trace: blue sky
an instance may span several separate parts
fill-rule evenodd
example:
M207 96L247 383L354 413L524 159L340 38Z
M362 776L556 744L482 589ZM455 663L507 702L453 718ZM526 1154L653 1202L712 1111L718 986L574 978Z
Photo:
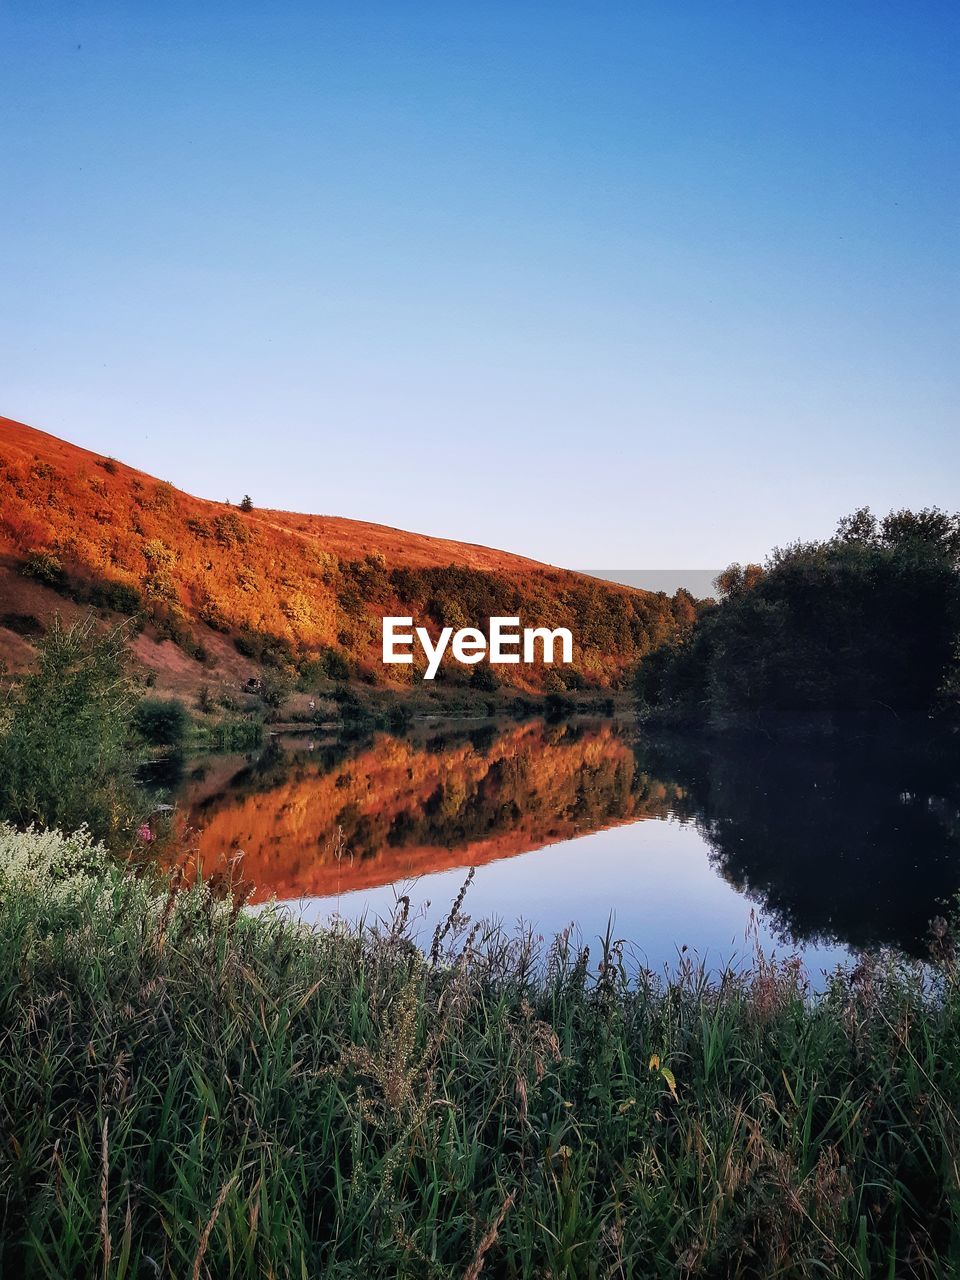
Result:
M0 412L131 462L204 496L358 517L503 547L575 567L699 567L760 556L774 544L825 533L853 506L960 505L957 59L960 10L947 3L483 3L109 3L7 0L0 12Z

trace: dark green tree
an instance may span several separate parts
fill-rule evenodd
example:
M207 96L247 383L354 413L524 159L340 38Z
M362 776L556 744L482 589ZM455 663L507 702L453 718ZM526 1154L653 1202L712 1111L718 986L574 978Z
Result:
M500 682L490 663L482 662L474 666L470 679L470 685L473 689L483 692L494 692L499 688Z
M636 689L643 704L655 713L723 728L768 728L792 720L831 728L844 721L867 718L899 720L956 715L960 644L960 518L935 509L895 512L878 522L865 507L840 522L835 537L823 542L798 543L772 553L764 566L732 566L718 577L719 606L703 611L687 636L649 656L639 667Z
M189 725L189 717L183 703L177 699L148 698L138 702L133 715L133 727L146 743L152 746L182 747Z

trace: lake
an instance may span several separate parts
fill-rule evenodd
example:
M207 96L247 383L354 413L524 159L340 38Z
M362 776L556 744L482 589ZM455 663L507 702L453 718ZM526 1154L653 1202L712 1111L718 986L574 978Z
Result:
M429 940L473 866L476 870L463 907L472 916L527 923L547 938L572 924L588 944L612 927L652 969L672 966L685 946L713 969L749 957L755 942L780 955L800 949L813 978L862 947L891 946L917 957L925 955L928 923L960 889L960 772L936 752L865 740L832 747L724 747L645 739L631 722L583 719L570 722L420 723L407 733L345 737L315 732L274 738L254 753L187 758L167 783L206 870L243 851L242 870L256 904L276 896L309 921L387 917L400 894L409 894L421 938Z

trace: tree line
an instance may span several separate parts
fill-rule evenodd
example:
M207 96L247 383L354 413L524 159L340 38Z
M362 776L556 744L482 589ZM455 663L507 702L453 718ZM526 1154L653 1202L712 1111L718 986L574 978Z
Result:
M899 510L879 519L866 507L841 520L830 539L795 543L771 553L764 565L732 565L716 578L718 601L701 609L694 624L676 640L668 640L638 666L635 686L643 714L650 719L717 730L795 728L832 729L849 722L956 722L960 689L960 516L935 508Z

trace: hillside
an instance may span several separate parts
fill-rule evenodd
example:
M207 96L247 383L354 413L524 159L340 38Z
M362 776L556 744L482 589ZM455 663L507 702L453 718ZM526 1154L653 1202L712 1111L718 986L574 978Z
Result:
M0 659L13 671L29 666L35 640L56 609L68 616L94 606L106 621L133 616L138 630L135 654L159 687L185 692L207 683L244 684L265 670L296 675L302 689L353 679L399 687L420 681L416 667L383 667L380 660L381 617L406 613L432 628L483 624L490 615L520 615L523 625L569 626L575 638L574 668L497 668L499 676L526 690L620 687L628 668L690 620L690 599L634 590L488 548L424 536L344 518L237 507L193 497L154 477L12 420L0 418ZM446 662L436 684L467 685L474 670Z

